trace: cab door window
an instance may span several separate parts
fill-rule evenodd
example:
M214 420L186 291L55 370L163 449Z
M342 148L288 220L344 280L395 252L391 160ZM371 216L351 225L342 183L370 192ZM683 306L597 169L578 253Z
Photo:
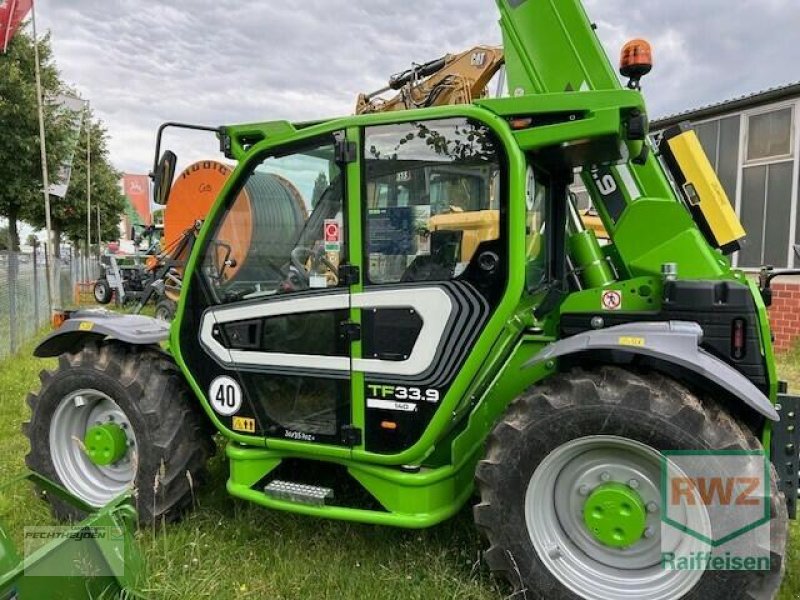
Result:
M335 160L334 140L330 139L265 158L254 168L223 218L206 250L203 265L203 274L220 303L314 289L332 288L338 286L338 266L345 258L343 206L344 188L342 172Z
M462 276L480 251L500 239L500 163L496 142L487 127L464 119L442 120L396 124L367 128L365 133L366 227L367 283L379 284L419 281L447 281Z

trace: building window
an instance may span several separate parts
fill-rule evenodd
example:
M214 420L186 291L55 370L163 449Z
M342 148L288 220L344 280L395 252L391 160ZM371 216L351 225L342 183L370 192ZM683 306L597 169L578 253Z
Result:
M694 124L695 130L705 151L721 182L730 202L735 203L737 188L740 139L740 115L735 115Z
M793 179L793 107L787 107L746 116L747 135L742 182L741 205L741 220L747 232L747 242L739 254L738 266L744 268L757 268L765 264L781 268L789 266L789 248L791 244L791 218Z
M792 139L792 124L793 110L790 106L778 110L752 115L748 117L747 153L746 157L747 161L771 160L790 157L792 153L791 143Z
M755 269L765 265L771 265L778 268L788 267L788 250L790 246L790 223L793 162L784 161L770 164L751 166L744 168L741 213L741 221L747 232L747 240L739 255L738 267Z

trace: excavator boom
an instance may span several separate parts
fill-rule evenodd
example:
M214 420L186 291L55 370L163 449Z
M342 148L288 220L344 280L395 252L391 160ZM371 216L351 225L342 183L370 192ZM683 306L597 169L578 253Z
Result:
M419 65L392 76L385 88L368 94L360 94L357 100L356 114L362 114L393 111L434 106L469 103L486 95L486 87L505 62L502 48L486 46L477 46L458 54L450 54L435 60ZM380 95L390 91L398 91L396 95L390 99L384 99Z

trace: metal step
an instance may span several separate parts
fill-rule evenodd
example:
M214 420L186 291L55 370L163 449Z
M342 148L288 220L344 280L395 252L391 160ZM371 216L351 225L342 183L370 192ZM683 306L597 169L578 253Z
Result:
M334 495L333 489L328 488L279 480L274 480L264 487L264 493L269 496L276 499L298 503L320 506L324 505L326 501L332 499Z

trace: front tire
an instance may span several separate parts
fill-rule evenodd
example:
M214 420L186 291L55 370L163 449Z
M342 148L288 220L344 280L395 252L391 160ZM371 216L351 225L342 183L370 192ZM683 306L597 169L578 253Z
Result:
M155 310L155 318L169 322L173 320L176 314L177 306L175 302L167 297L164 297L157 302Z
M660 539L660 507L647 502L648 511L642 511L650 539L638 536L633 544L615 549L612 543L597 543L587 528L580 532L570 509L589 504L585 498L572 498L578 488L584 496L602 481L614 482L636 470L636 484L644 499L660 488L658 455L661 450L756 450L762 448L754 435L711 401L702 401L679 383L653 372L640 374L614 367L604 367L589 371L577 370L555 376L527 391L511 405L488 439L486 454L476 473L482 501L474 508L475 521L492 545L484 556L492 572L507 579L515 589L515 597L554 600L581 598L692 599L721 599L772 598L777 592L782 578L787 529L786 505L778 490L774 468L771 479L771 571L666 571L651 560L660 547L647 547ZM601 466L589 485L581 485L585 461L594 461ZM628 521L624 521L619 534L624 535ZM672 579L670 573L689 573Z
M38 394L30 394L27 400L32 412L30 421L22 427L32 446L25 462L29 468L58 483L90 506L101 507L126 491L134 491L140 522L144 524L163 519L174 520L191 505L196 488L206 477L206 463L214 448L213 440L206 430L199 411L195 411L190 393L175 364L156 349L131 347L107 343L87 346L77 353L61 355L56 372L41 372L42 387ZM118 453L104 461L89 456L93 448L86 434L100 424L125 433L125 438L119 435ZM64 520L75 520L85 517L83 513L48 496L56 516Z

